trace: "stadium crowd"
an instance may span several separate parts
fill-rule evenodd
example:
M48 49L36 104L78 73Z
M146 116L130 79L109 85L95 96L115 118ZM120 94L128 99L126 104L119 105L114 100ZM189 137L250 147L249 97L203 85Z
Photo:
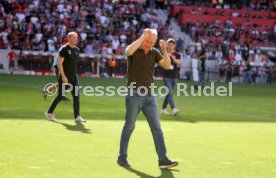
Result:
M274 26L268 23L262 25L260 21L251 22L258 17L250 17L249 13L245 12L245 14L240 14L234 10L231 15L226 15L224 11L217 10L214 14L210 15L210 19L205 21L201 20L197 20L191 21L187 20L183 25L183 30L189 34L195 41L199 41L201 37L202 38L210 38L214 40L223 41L221 40L239 41L241 44L245 42L250 43L261 44L265 45L269 44L276 43L275 39L276 29L276 22L274 22ZM187 14L196 15L206 15L206 17L209 17L208 9L195 8L190 11L192 12L187 12ZM242 22L243 19L235 19L240 16L246 18L246 20ZM269 17L262 17L263 21L264 20ZM215 19L212 17L216 17Z
M51 0L47 1L31 0L9 0L5 1L1 1L0 8L0 29L1 33L0 44L0 49L6 49L10 48L27 50L56 52L62 42L62 39L66 37L67 32L74 30L78 32L80 39L79 46L82 52L89 54L97 53L108 54L122 54L126 45L135 39L140 35L145 27L156 28L159 32L159 38L168 38L170 32L168 28L162 24L160 19L156 18L156 14L152 10L144 8L145 3L138 3L130 1L124 2L113 3L109 0L100 1L90 0L82 1L74 0L70 1L64 0Z
M133 41L138 38L146 27L157 29L160 38L167 39L174 36L174 32L169 26L169 20L174 16L170 13L168 20L164 25L152 9L157 8L165 9L176 5L188 5L194 7L191 11L181 11L173 17L177 17L181 14L204 15L208 15L213 12L208 12L207 7L212 7L214 2L209 0L194 1L164 0L154 0L138 2L120 0L122 1L106 0L51 0L47 1L35 0L9 0L0 2L0 49L16 49L21 51L18 58L22 59L23 54L22 51L44 51L52 53L56 53L63 41L69 31L75 31L79 34L80 38L78 45L82 53L89 55L98 54L102 56L114 54L122 56L126 46ZM276 22L273 27L257 25L250 21L253 17L247 16L251 14L238 14L234 11L230 14L225 14L223 9L232 8L237 8L237 1L233 2L229 0L222 1L220 0L216 2L217 11L214 11L216 15L229 18L223 23L220 18L204 22L186 22L182 27L183 31L189 34L195 42L200 42L202 46L208 53L208 59L214 60L218 60L222 66L226 66L229 62L233 65L246 65L246 61L250 61L251 66L259 66L258 72L271 70L266 67L269 60L265 53L261 53L259 45L275 43L276 39ZM275 5L269 0L241 1L241 4L245 4L248 9L254 10L271 11L275 10ZM108 59L100 59L100 70L105 72L108 67ZM176 47L180 52L184 52L183 39L180 38L176 40ZM233 23L232 19L237 17L248 17L248 20L241 24ZM117 63L116 67L125 72L126 63ZM88 65L84 64L80 66L80 71L85 71ZM90 69L93 73L96 64L93 60ZM188 51L193 55L197 55L196 51ZM33 67L27 65L23 68L32 69ZM245 69L235 69L236 72ZM48 63L46 68L49 69ZM220 7L223 3L224 7ZM203 8L197 6L204 6Z
M268 58L267 54L261 50L260 46L275 46L276 42L276 26L275 5L271 0L249 1L209 1L179 1L171 1L170 18L175 17L181 26L183 31L187 33L195 42L200 43L202 48L208 52L207 59L212 60L217 60L220 66L219 68L220 76L226 77L225 81L231 81L231 76L238 76L243 75L242 82L249 82L251 83L256 82L257 75L260 78L259 83L271 83L271 78L273 70L273 65ZM196 56L198 53L195 47L195 49L191 51L191 56Z
M237 9L246 8L250 10L254 10L271 11L275 11L276 9L276 2L273 0L200 0L196 1L190 0L172 0L168 2L172 5L178 5L197 6L204 6L215 7L222 8L220 7L234 9L239 8Z

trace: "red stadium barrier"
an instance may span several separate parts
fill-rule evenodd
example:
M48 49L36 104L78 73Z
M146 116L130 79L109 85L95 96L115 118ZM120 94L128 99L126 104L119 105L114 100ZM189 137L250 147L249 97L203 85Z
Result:
M260 26L268 26L273 27L276 21L271 19L265 19L249 18L239 17L241 18L227 17L223 16L209 15L199 15L187 14L183 14L179 17L178 21L180 25L183 25L188 22L213 22L217 19L218 19L223 23L224 23L230 18L232 19L233 24L241 24L248 20L249 19L251 23L252 24L256 24Z
M270 15L273 17L276 17L276 12L272 12L264 11L266 12L260 11L250 11L246 9L240 9L242 10L234 9L221 9L205 7L189 6L172 6L171 8L171 12L174 17L176 14L182 10L185 10L185 13L191 13L194 8L197 11L204 12L207 10L209 14L214 15L215 15L217 11L222 12L223 10L226 16L231 16L234 11L238 13L240 14L238 15L242 15L247 13L251 15L249 16L259 16L265 18Z

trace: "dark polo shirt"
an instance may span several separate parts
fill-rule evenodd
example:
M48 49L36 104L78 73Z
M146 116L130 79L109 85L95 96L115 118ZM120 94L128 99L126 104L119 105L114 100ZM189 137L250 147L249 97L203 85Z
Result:
M79 48L75 47L74 48L70 47L67 43L67 45L62 46L59 51L59 56L64 58L63 67L65 75L68 79L70 81L74 81L76 79L77 69L76 71L77 62L79 58Z
M143 86L147 87L148 88L153 82L154 68L155 64L159 62L163 57L159 51L155 48L151 48L148 53L149 54L145 54L144 50L140 49L136 50L133 55L129 56L128 57L128 65L127 82L128 87L132 82L136 82L136 87Z

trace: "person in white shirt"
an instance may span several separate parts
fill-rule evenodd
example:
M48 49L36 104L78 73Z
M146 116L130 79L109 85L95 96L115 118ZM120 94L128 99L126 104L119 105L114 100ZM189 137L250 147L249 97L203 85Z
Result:
M235 55L235 64L240 65L242 61L242 57L241 52L239 49Z
M116 35L112 41L112 45L113 53L116 53L116 51L118 48L120 44L119 40L117 36Z

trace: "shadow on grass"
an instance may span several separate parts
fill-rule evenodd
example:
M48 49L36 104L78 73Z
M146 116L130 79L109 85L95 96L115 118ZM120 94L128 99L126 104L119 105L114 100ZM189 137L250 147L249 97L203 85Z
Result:
M83 124L78 124L72 125L65 123L57 121L52 121L55 123L57 123L63 125L67 130L74 131L78 131L83 133L90 134L92 133L90 129L86 128L85 127Z
M172 172L174 171L178 171L179 170L169 169L160 169L161 171L161 175L156 177L154 176L149 175L145 173L132 168L124 168L127 170L135 174L141 178L174 178L174 176Z

